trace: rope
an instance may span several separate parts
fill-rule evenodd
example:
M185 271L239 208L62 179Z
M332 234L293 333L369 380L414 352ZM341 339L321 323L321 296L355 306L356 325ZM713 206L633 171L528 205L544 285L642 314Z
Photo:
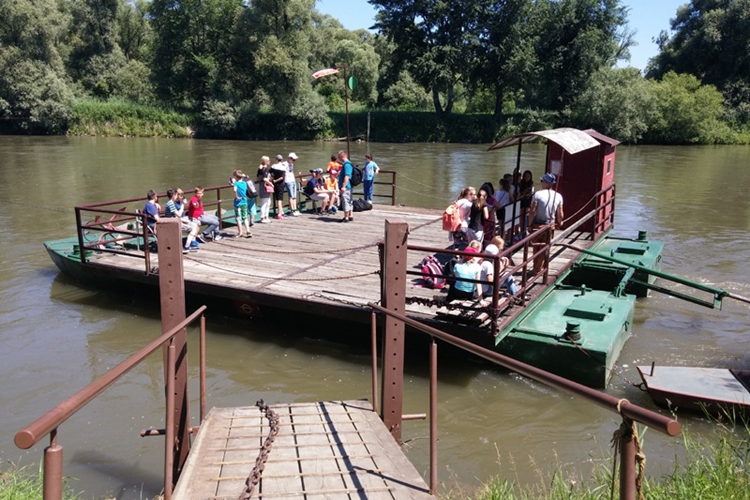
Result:
M623 416L623 420L619 427L613 434L611 442L613 449L613 464L612 464L610 500L613 500L614 494L617 462L617 458L621 451L622 442L633 438L635 447L635 459L638 470L636 478L636 489L638 500L644 500L643 489L643 480L645 471L646 459L645 455L642 450L636 422ZM623 398L618 401L617 406L617 412L621 414L622 403L629 403L629 400Z
M408 189L403 187L397 184L396 188L404 191L422 196L428 197L441 200L441 201L445 202L445 197L428 194L424 192L419 192Z
M563 220L563 225L567 225L567 222L571 220L581 213L587 206L595 200L598 195L594 195L591 199L584 204L579 210L572 215L567 218Z
M232 269L204 262L191 257L184 257L187 259L202 265L238 275L265 280L273 280L299 282L308 282L327 281L349 279L353 279L377 274L381 274L379 270L363 273L353 275L333 277L311 278L296 278L274 277L255 275L247 273L239 272L235 269Z
M340 249L330 249L311 251L280 251L273 248L273 254L293 255L314 254L333 254L361 250L376 246L377 246L377 242L373 244L369 244L357 247L353 247ZM257 252L268 253L268 249L259 248L234 245L223 239L215 243L233 248L244 250L257 251Z
M19 202L9 201L6 200L5 203L20 206L29 207L41 210L49 211L53 211L68 214L72 211L68 210L57 209L51 207L43 206L36 204L32 204Z

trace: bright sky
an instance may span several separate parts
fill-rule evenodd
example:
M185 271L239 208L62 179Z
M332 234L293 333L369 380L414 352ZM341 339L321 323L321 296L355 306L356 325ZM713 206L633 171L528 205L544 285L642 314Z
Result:
M628 21L629 27L636 30L635 39L639 45L631 49L631 65L643 71L649 59L657 54L657 46L651 41L663 30L669 30L669 20L675 17L678 7L687 3L689 0L621 0L623 5L629 7ZM318 0L317 9L321 12L329 14L341 22L349 30L368 28L374 24L375 9L365 0Z

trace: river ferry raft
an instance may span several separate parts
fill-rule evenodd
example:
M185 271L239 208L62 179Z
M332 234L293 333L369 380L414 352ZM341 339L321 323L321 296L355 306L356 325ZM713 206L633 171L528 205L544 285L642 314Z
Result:
M526 214L519 203L505 207L505 217L496 227L511 243L497 255L481 254L483 258L494 260L496 270L502 257L512 258L512 272L521 290L515 298L504 293L496 280L489 306L470 301L445 303L445 291L424 287L420 263L427 254L446 260L464 252L450 244L442 226L442 211L396 206L396 171L380 171L375 194L391 204L376 204L372 210L356 213L353 223L341 224L336 216L320 216L310 207L300 216L255 226L252 238L228 238L202 245L199 251L183 256L184 282L189 297L211 305L228 305L238 313L287 321L297 317L302 323L339 335L352 335L350 324L371 322L371 303L382 302L389 265L388 252L384 250L384 230L393 220L408 223L406 270L401 278L408 316L483 346L592 387L606 387L623 345L631 333L636 299L655 289L709 307L719 307L726 292L660 273L662 244L650 240L644 231L627 240L610 235L614 223L615 205L614 167L617 141L591 130L559 129L514 135L489 147L518 147L517 172L521 169L521 145L541 138L547 142L545 172L555 173L568 216L561 230L546 225L532 236L524 233ZM157 287L159 264L157 238L148 231L142 209L144 197L75 206L77 236L44 243L53 261L65 273L93 285ZM231 185L207 187L203 199L206 210L218 213L225 236L235 235ZM655 285L656 276L690 286L709 296L701 298ZM532 277L529 271L534 256L544 255L544 271Z

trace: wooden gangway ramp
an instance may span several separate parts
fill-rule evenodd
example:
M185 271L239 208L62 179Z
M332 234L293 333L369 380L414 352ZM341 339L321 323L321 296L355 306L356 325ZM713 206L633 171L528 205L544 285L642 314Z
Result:
M275 499L315 498L326 499L432 499L428 486L397 444L369 402L363 400L269 405L279 417L279 431L273 442L260 481L254 488L252 498ZM239 499L269 431L269 422L257 406L229 408L213 408L201 425L172 498L176 500Z

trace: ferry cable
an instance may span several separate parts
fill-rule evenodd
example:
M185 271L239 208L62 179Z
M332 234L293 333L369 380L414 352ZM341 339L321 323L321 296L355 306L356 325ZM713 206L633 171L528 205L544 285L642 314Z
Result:
M340 249L331 249L307 251L281 251L273 249L274 254L292 255L315 254L332 254L348 252L365 249L377 246L377 243L360 246ZM263 252L267 252L270 250L266 248L265 249L252 247L248 247L230 244L222 239L218 244L237 249Z
M31 204L19 202L5 200L5 204L6 203L19 206L28 207L34 208L47 211L53 211L61 213L69 214L71 212L68 210L66 210L49 207L36 204Z

